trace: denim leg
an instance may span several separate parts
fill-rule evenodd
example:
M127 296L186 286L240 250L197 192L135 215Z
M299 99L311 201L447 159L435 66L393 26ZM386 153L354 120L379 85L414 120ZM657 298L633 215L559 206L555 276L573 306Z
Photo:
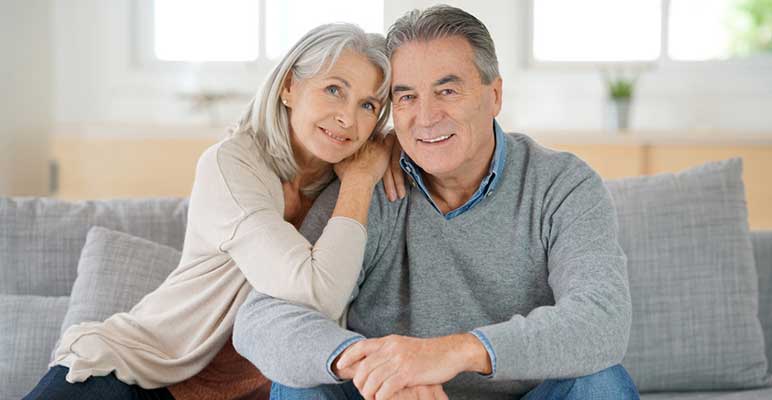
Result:
M322 385L310 388L293 388L276 383L272 383L270 398L272 400L294 400L298 399L319 400L361 400L363 399L356 388L351 381L342 384Z
M607 399L632 400L639 400L638 390L626 370L619 364L597 373L579 378L546 380L524 396L521 400L575 400L584 399L603 400Z
M65 380L69 368L61 366L53 366L43 377L36 386L23 400L72 400L76 399L81 400L174 400L172 395L164 388L150 390L134 385L127 384L117 379L114 374L97 377L93 376L88 378L85 382L71 384Z

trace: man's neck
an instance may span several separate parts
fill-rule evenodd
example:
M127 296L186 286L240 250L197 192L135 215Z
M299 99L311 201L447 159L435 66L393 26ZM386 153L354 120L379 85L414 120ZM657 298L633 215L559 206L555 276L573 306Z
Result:
M479 187L484 177L488 174L495 150L495 139L492 145L478 158L482 161L471 165L465 165L447 176L426 174L427 188L437 206L443 214L447 213L460 207L470 200Z

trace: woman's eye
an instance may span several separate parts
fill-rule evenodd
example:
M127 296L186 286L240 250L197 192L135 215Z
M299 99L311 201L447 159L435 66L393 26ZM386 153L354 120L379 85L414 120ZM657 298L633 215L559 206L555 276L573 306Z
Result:
M363 107L369 111L374 112L376 111L376 106L375 108L374 104L368 102L363 104Z
M325 90L328 92L328 93L333 95L337 95L340 93L340 89L338 86L334 85L327 86Z

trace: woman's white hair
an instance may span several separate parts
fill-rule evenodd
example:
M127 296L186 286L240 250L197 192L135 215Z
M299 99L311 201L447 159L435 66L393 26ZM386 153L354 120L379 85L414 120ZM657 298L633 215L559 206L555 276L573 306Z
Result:
M382 73L383 79L376 95L381 104L380 114L373 133L380 134L388 121L390 108L389 96L391 68L385 45L385 38L380 34L366 33L358 26L346 23L335 23L318 26L306 33L288 52L268 76L260 92L252 99L238 124L230 131L231 135L242 134L250 134L254 139L261 157L283 182L292 181L298 170L291 145L289 121L286 107L281 103L281 93L289 72L293 74L292 79L302 80L323 72L323 68L331 68L345 49L350 49L367 57ZM307 194L319 193L334 176L330 171L317 182L302 190Z

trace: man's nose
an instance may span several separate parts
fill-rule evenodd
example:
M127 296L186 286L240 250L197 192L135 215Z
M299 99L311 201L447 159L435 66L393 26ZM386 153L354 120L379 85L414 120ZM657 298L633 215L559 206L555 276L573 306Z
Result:
M419 125L424 126L431 126L435 124L440 121L441 117L441 111L438 103L435 99L431 98L426 98L429 96L424 96L424 98L420 100L418 106L419 108L417 116L417 121Z

